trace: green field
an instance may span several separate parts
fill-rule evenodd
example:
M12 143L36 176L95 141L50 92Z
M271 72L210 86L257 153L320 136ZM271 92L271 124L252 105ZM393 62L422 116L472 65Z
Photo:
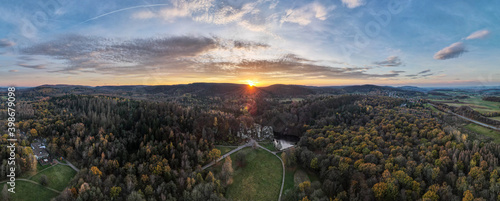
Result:
M39 172L47 168L51 167L50 163L49 165L47 165L43 166L38 163L37 164L37 169L35 172L34 170L28 171L22 174L20 178L27 178L31 177L35 175Z
M431 109L432 112L439 114L443 114L444 113L440 111L433 106L428 104L425 104L424 107Z
M51 167L44 171L39 173L30 179L36 182L40 182L40 178L42 175L46 175L48 179L48 186L57 190L60 191L64 190L67 186L71 179L75 176L76 173L77 172L68 166L64 165L56 165L52 167Z
M284 187L283 192L284 194L287 190L292 189L293 189L295 185L294 180L294 178L295 168L286 168L285 179Z
M216 148L217 149L221 151L221 155L223 155L229 152L234 149L235 149L235 147L221 146L215 146Z
M229 185L226 192L226 197L235 200L245 200L274 201L278 199L282 180L282 166L280 160L274 155L262 149L246 148L240 151L246 152L247 165L242 168L238 168L233 158L233 169L235 167L233 179L234 179L233 184Z
M16 185L15 194L10 194L11 196L11 200L16 201L29 201L33 200L40 201L48 201L57 196L59 194L58 193L51 191L40 185L18 180L17 182L16 180ZM0 184L1 189L5 184L5 182Z
M489 118L495 120L500 121L500 116L496 117L491 117Z
M313 173L309 171L307 171L300 167L288 167L290 168L286 168L285 178L285 182L283 192L285 192L290 189L293 189L295 185L296 186L297 186L304 181L311 181L309 182L319 181L319 179L316 174Z
M276 149L273 142L271 141L266 141L264 142L260 142L259 144L264 147L271 151L279 151L277 150Z
M500 143L500 132L487 128L480 126L476 124L471 123L464 127L472 131L485 136L492 138L494 142L499 143Z
M456 107L464 106L468 106L477 111L484 114L484 113L495 112L500 112L500 102L496 102L486 101L482 100L482 98L478 96L474 96L472 97L467 99L463 99L459 100L459 104L453 101L439 100L432 100L438 102L443 102L448 105Z

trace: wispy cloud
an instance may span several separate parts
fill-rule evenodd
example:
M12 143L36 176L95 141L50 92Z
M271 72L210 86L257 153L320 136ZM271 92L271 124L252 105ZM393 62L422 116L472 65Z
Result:
M423 74L431 72L431 70L429 69L422 71L417 74Z
M479 39L483 39L489 36L490 35L490 31L488 30L481 30L477 31L473 33L464 39L467 39L465 40Z
M9 70L10 73L14 73L19 71L18 70Z
M449 59L460 57L461 55L467 51L463 43L461 42L457 42L439 51L434 55L434 59L440 60L444 60Z
M13 46L15 45L15 43L6 39L0 39L0 48L3 48Z
M435 74L430 72L432 71L429 69L425 70L419 72L415 74L406 75L406 77L409 77L413 79L421 78L425 78L433 75Z
M390 71L391 74L399 74L404 73L407 71Z
M191 76L195 74L207 76L238 76L242 75L253 76L262 76L270 79L278 77L283 78L299 78L303 79L320 76L325 78L350 79L384 78L397 77L403 71L394 71L384 74L369 73L370 67L342 67L322 65L317 61L311 60L291 53L282 55L265 55L270 59L258 59L246 57L235 60L233 55L217 54L220 50L235 51L267 51L271 45L250 41L239 41L210 37L187 36L123 40L98 37L91 37L75 35L62 37L48 42L38 44L21 51L28 56L38 55L46 56L65 61L67 67L58 70L52 69L48 72L70 73L92 73L126 75L133 75L144 74L152 70L161 73L176 73L180 76ZM46 67L41 65L34 65L18 64L22 67L40 69Z
M371 68L361 67L353 67L349 68L329 66L315 64L315 61L308 60L295 55L287 55L283 57L269 60L244 60L240 62L222 62L205 64L202 68L204 72L220 74L224 73L236 75L265 75L266 79L286 78L303 79L310 77L322 77L328 79L356 79L379 78L388 78L400 76L400 72L392 72L385 74L375 74L366 72Z
M349 8L354 8L365 5L365 1L363 0L342 0L343 5L344 5Z
M322 20L326 20L328 12L335 9L335 7L334 6L326 8L326 7L321 4L317 2L314 2L297 9L290 9L286 11L286 15L281 18L281 23L287 22L291 23L295 23L304 26L309 24L315 19Z
M270 16L260 16L265 14L262 14L261 9L265 8L270 9L274 9L278 1L276 0L261 0L253 2L241 1L234 1L196 0L171 0L172 6L158 10L146 10L133 13L131 17L133 19L138 19L142 20L156 18L162 19L167 22L174 22L180 18L189 18L197 22L219 25L223 25L233 23L251 31L266 33L272 35L263 24L266 20ZM261 17L264 22L256 23L250 19L253 19Z
M33 69L45 69L46 67L47 66L39 64L37 65L33 65L22 63L18 63L17 65L21 67Z
M380 66L392 67L396 67L399 66L403 64L401 60L398 56L391 56L386 59L387 60L376 62L373 63Z

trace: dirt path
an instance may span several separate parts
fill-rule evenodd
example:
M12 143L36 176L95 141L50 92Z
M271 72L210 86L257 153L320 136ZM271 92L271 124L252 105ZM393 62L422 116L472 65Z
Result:
M16 177L16 181L23 181L28 182L30 183L39 185L47 189L56 193L60 194L61 192L49 187L41 185L41 184L29 179L17 178ZM0 181L0 184L9 181L7 180L3 180L5 181Z
M204 170L210 167L216 163L216 162L220 161L233 153L234 153L246 147L253 146L251 145L255 142L254 140L250 140L249 142L243 145L239 146L235 149L234 149L229 152L225 154L215 161L213 161L206 165L202 167L202 170Z

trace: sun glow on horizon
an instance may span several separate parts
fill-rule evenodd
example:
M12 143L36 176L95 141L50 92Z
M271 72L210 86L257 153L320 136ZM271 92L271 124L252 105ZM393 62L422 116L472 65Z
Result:
M257 82L256 82L249 80L247 82L250 87L254 87L255 86Z

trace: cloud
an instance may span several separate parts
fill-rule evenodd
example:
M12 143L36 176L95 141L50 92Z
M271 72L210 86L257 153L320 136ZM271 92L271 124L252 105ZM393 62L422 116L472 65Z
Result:
M390 71L390 73L395 74L399 74L407 72L405 71Z
M149 10L145 11L142 11L134 13L132 16L133 19L150 19L156 17L156 14Z
M213 6L214 0L171 0L172 7L162 9L158 12L154 12L150 10L136 12L136 13L132 14L132 19L142 19L161 18L168 22L172 22L179 18L187 17L191 17L195 13L206 10Z
M316 62L302 58L296 55L290 54L277 59L263 60L244 60L240 62L223 62L209 63L202 66L202 71L206 73L221 74L228 74L241 76L248 75L265 75L263 79L273 79L286 78L303 79L314 78L335 79L357 79L380 78L388 78L400 76L398 72L392 72L385 74L374 74L366 72L371 68L363 67L359 67L345 68L313 64Z
M31 65L23 63L18 63L17 65L25 68L36 69L44 69L47 67L44 65Z
M291 23L295 23L304 26L310 24L314 18L323 21L327 19L327 16L328 12L335 9L335 7L332 7L326 8L322 5L320 3L314 2L297 9L290 9L286 11L286 15L281 18L281 23L287 22Z
M268 53L274 51L270 45L252 41L244 41L224 39L215 37L184 36L168 37L160 37L124 40L107 38L75 35L66 35L50 41L34 45L21 51L25 57L45 56L64 61L66 67L59 69L52 69L48 72L54 72L71 74L90 73L121 75L151 75L160 76L167 74L179 77L185 76L189 77L206 76L220 77L237 76L261 76L265 79L290 78L299 79L311 79L315 78L330 79L354 79L387 78L400 76L403 71L393 71L383 74L370 73L371 67L348 67L324 65L319 61L312 60L290 53L274 55ZM46 67L41 65L34 65L18 64L22 67L40 69ZM246 56L254 54L262 54L265 56L259 57Z
M342 0L343 5L345 5L347 7L352 9L357 7L365 5L365 1L363 0Z
M14 73L19 71L18 70L9 70L10 73Z
M239 41L237 40L233 42L234 46L234 48L238 48L239 49L244 48L248 49L257 48L266 48L271 47L267 44L260 43L245 41Z
M401 60L398 56L390 56L384 61L375 62L373 63L380 66L393 67L399 66L403 64Z
M251 31L258 32L262 32L274 36L265 25L267 21L273 19L268 16L270 12L262 12L261 9L274 9L274 8L278 2L277 0L263 0L252 2L245 1L223 0L219 1L213 0L171 0L173 6L155 11L151 10L140 11L132 14L131 18L143 20L147 19L158 18L170 23L174 22L178 19L183 18L189 18L194 21L212 24L221 25L232 23L235 23L240 26Z
M464 44L461 42L457 42L439 51L434 55L434 59L440 60L444 60L449 59L460 57L462 54L466 52L466 50Z
M480 30L478 31L477 31L473 33L467 37L466 36L466 40L479 39L483 39L490 35L490 31L488 30Z
M158 68L180 70L179 68L193 67L201 60L208 58L207 60L218 59L218 55L211 55L211 51L220 51L237 50L243 52L257 50L264 50L270 47L268 44L250 41L245 41L222 39L214 37L189 36L159 37L125 40L99 37L75 35L65 35L51 41L40 43L24 49L20 52L24 55L18 58L30 59L34 56L48 56L62 61L66 64L66 68L57 72L73 73L76 72L100 72L124 74L132 73L131 71L138 72L142 69ZM40 69L46 66L39 66L20 64L22 67Z
M430 72L432 71L429 69L425 70L419 72L415 74L406 75L406 77L409 77L413 79L422 78L423 78L434 75L435 74Z
M418 73L419 75L422 74L428 73L432 71L429 69L426 70L422 71Z
M6 39L0 39L0 48L10 47L15 45L15 43Z

